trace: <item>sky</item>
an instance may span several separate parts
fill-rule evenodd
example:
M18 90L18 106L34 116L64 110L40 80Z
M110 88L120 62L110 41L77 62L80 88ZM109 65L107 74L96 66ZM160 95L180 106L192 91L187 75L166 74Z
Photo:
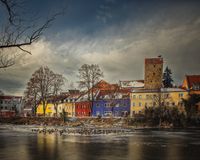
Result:
M35 0L26 2L27 12L36 13L42 22L53 13L64 10L64 14L58 17L46 31L39 41L28 47L31 51L32 55L21 53L14 66L0 70L0 89L6 94L23 95L27 83L31 76L31 74L41 66L49 66L50 69L57 73L63 74L67 80L65 87L67 90L72 82L76 87L78 79L77 76L79 67L84 64L98 64L104 73L104 79L109 82L113 83L117 83L121 80L131 80L144 79L144 59L154 57L161 55L164 59L164 67L168 66L172 70L172 74L175 84L180 85L186 74L200 74L200 1L196 0L145 0L60 0L56 1L52 0Z

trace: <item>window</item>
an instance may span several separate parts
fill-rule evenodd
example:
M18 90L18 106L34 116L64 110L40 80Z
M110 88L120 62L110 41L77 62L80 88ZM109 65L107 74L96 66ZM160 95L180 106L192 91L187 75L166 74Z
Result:
M169 94L167 92L165 95L164 93L164 98L169 98Z
M179 98L183 98L184 93L183 95L183 93L179 93Z
M142 95L139 95L139 99L142 99Z
M132 95L132 98L135 99L136 99L136 95Z
M112 115L112 112L110 111L105 111L104 114L105 116L109 116Z
M146 108L148 105L146 101L145 106Z
M175 104L176 103L172 102L172 106L175 106Z
M96 114L97 116L100 115L100 111L96 111Z
M151 97L148 95L146 95L146 99L149 99Z
M139 104L140 108L142 105L142 103L140 101Z
M133 102L132 104L133 108L135 106L135 102Z
M115 116L119 116L119 114L120 116L119 111L115 111L114 114Z
M99 102L98 104L97 102L96 107L100 107Z
M109 103L105 103L104 106L106 107L110 107L110 104Z

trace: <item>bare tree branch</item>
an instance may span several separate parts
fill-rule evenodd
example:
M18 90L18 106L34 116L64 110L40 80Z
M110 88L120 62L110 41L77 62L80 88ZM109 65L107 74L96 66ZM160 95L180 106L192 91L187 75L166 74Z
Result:
M43 34L45 30L49 28L54 20L58 17L57 16L64 14L64 10L58 12L54 14L43 23L41 25L37 25L39 24L39 20L33 21L26 21L22 16L27 14L21 14L18 12L23 10L21 0L0 0L0 4L5 10L8 16L7 20L5 20L4 25L1 30L0 33L0 50L2 54L5 50L3 49L10 49L14 48L18 49L23 52L30 54L31 54L31 51L24 48L25 46L29 46L33 43L39 40ZM0 68L5 68L14 65L14 59L9 59L9 56L6 63L6 57L5 55L2 61L1 60ZM8 54L12 54L15 52L11 52ZM7 54L9 53L4 53Z

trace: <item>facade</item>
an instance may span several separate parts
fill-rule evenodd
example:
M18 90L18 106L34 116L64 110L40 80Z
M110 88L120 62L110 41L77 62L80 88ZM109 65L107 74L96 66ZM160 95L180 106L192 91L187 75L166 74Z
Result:
M126 99L112 99L98 100L94 101L93 105L93 109L92 116L97 117L97 116L106 117L111 117L109 116L118 117L125 117L129 115L130 113L130 99L128 98Z
M186 89L189 93L191 95L195 94L200 95L200 75L186 75L182 85L182 88ZM200 102L195 105L197 108L199 115L200 113Z
M79 102L75 102L75 116L78 117L87 117L91 116L92 107L92 103L89 101L81 101Z
M62 113L64 111L65 112L67 117L75 117L75 102L65 102L63 103L62 104L62 108L64 110L61 110Z
M98 116L107 117L111 116L118 117L124 117L129 115L130 113L130 103L129 94L128 90L124 90L120 89L121 90L113 91L108 90L100 91L96 99L93 103L93 107L92 114L94 117Z
M77 90L69 90L69 92L63 93L55 97L49 97L48 104L46 108L46 116L55 117L55 116L60 117L64 114L64 111L67 117L75 117L75 102L78 98L80 96L80 92ZM40 104L37 109L37 115L43 115L43 106L44 105Z
M45 114L45 116L53 117L56 113L56 111L53 103L48 103L46 107ZM41 104L39 104L37 108L37 115L39 116L43 116L44 114L43 105Z
M150 90L144 89L134 90L130 93L131 105L130 109L131 115L132 116L134 116L134 114L139 114L144 112L145 107L156 107L160 106L179 107L177 108L181 111L184 111L184 108L182 100L184 98L185 100L188 96L188 92L186 90L178 88L161 88L161 90Z
M0 98L0 117L12 117L20 114L22 110L22 97L18 96L13 96L1 95Z
M182 85L182 88L186 89L190 94L200 94L200 75L186 75Z
M56 114L56 110L54 104L52 103L47 104L45 115L49 117L55 117L55 116L59 117L63 116L62 115L64 111L67 117L75 117L75 102L60 102L57 106L57 116ZM41 103L37 108L37 115L39 116L43 116L44 112L43 110L43 106Z
M157 58L146 58L145 61L145 71L144 88L147 89L158 89L162 87L163 68L163 58L159 57Z

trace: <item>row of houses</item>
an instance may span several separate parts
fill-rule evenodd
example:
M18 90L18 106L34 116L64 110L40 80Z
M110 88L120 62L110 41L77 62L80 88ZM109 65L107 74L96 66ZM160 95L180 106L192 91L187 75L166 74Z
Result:
M117 117L135 116L137 114L143 114L145 109L149 107L159 107L165 106L172 107L176 107L182 112L184 112L184 108L183 99L187 99L190 94L200 94L200 75L186 75L182 85L179 87L168 88L164 88L162 84L163 66L163 57L158 57L156 58L146 58L144 62L145 66L144 73L144 80L135 80L121 81L117 84L113 84L109 83L104 80L99 81L94 87L89 90L84 92L80 92L79 90L69 90L68 92L60 94L56 99L58 103L55 104L50 98L46 107L45 112L46 116L54 117L55 116L61 116L64 114L68 117L108 117L112 116ZM37 116L44 115L44 109L41 103L37 108ZM32 109L25 106L22 112L31 114ZM6 108L4 104L4 108L0 107L0 113ZM0 97L0 106L2 106L2 97ZM91 96L93 98L91 101Z
M69 94L61 98L59 104L55 107L53 103L49 102L46 108L46 115L51 116L61 116L65 111L66 116L71 117L91 117L89 116L95 117L99 116L104 117L111 117L109 116L120 117L133 116L136 114L142 114L146 107L157 107L161 104L162 106L177 107L180 111L184 111L184 107L182 99L187 99L189 93L187 90L179 88L169 88L153 89L149 90L142 88L123 88L119 86L113 90L99 89L97 94L95 96L93 101L87 100L87 93L81 94L83 93L76 94L76 96ZM96 87L103 84L103 85L112 86L112 85L102 79L100 82L96 84ZM43 108L42 104L38 106L37 113L39 115L43 115Z
M146 107L157 107L161 106L176 107L182 112L184 112L184 108L183 99L187 99L190 94L199 94L200 91L198 87L196 87L200 82L200 75L187 75L182 86L178 88L160 88L148 89L143 86L145 86L144 81L140 80L130 81L120 81L119 85L115 84L111 84L103 80L102 80L95 85L93 90L95 95L93 101L88 101L88 92L83 93L77 92L76 94L72 94L68 93L60 102L58 106L57 113L54 105L50 102L45 113L49 116L61 115L64 111L68 117L88 117L90 116L95 117L99 116L104 117L111 117L109 116L120 117L130 116L132 117L137 114L143 114ZM40 104L37 111L38 115L43 115L43 108Z

